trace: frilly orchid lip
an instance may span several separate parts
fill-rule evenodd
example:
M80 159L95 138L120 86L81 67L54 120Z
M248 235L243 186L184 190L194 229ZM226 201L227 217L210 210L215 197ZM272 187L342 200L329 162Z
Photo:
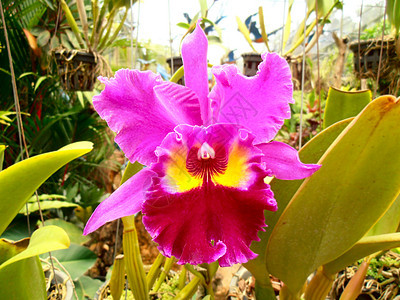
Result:
M193 33L185 38L182 47L186 86L162 81L160 77L150 72L142 72L135 70L119 70L112 79L100 78L105 85L104 91L93 99L94 106L100 115L116 133L116 141L129 159L148 166L130 179L98 206L86 225L84 235L92 232L107 222L142 211L144 225L158 246L162 254L168 257L175 256L180 264L210 263L217 260L223 266L246 262L256 256L249 247L251 242L258 239L257 232L265 228L264 209L276 211L277 205L269 185L264 183L264 177L271 176L286 180L301 179L313 174L321 166L304 164L300 161L296 150L281 142L270 142L290 114L289 104L292 100L292 85L289 67L284 59L273 53L264 54L257 75L249 78L241 75L236 66L227 65L212 68L217 83L209 94L207 78L207 39L199 24Z

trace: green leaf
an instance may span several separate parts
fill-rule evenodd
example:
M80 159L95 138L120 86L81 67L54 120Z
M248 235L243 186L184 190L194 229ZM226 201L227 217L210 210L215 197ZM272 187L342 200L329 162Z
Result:
M39 47L43 47L44 46L49 42L51 35L49 31L48 30L44 30L38 35L37 39L37 43Z
M398 124L400 109L400 103L392 96L382 96L369 104L358 117L354 119L330 147L319 162L323 166L314 175L306 179L294 196L274 228L267 249L267 267L270 272L282 280L294 294L300 291L309 274L318 267L340 256L354 245L378 220L386 211L400 193L400 157L398 153L398 141L400 137L400 128Z
M44 80L48 79L50 77L46 75L47 76L43 76L39 77L39 78L36 82L34 90L36 92L38 88Z
M5 239L0 239L0 265L9 259L23 251L28 247L29 243L29 238L24 238L24 239L17 241L13 241Z
M23 251L14 256L6 261L0 265L0 270L11 264L24 259L32 257L51 251L68 248L70 243L69 237L63 229L52 225L48 226L42 227L33 232L32 236L30 239L28 247Z
M79 300L80 299L92 299L93 297L99 289L103 284L103 282L97 279L92 279L91 277L87 276L81 276L75 281L74 281L76 292Z
M179 23L176 24L176 25L187 30L190 28L190 24L181 22Z
M78 207L78 205L74 203L64 201L54 200L50 200L48 201L39 201L40 205L40 209L43 211L51 209L56 209L70 207ZM39 206L37 202L32 202L34 203L27 203L29 213L39 211ZM26 209L24 205L19 212L21 214L27 215Z
M324 272L328 274L336 274L336 273L360 259L367 256L380 251L392 249L400 246L400 233L390 233L374 236L370 236L364 237L357 242L351 249L347 251L342 255L334 260L324 265Z
M3 167L4 155L5 150L7 146L5 145L0 145L0 171L1 171Z
M275 212L265 211L265 219L268 226L265 232L259 232L260 242L253 242L251 245L251 250L260 255L256 258L243 265L256 277L258 284L263 283L267 285L269 281L265 276L268 272L265 265L265 253L268 241L270 237L272 230L275 226L290 200L301 185L304 180L279 180L275 178L270 183L273 192L278 203L278 211ZM307 143L299 152L299 157L303 163L317 163L318 161L328 148L333 142L352 120L351 118L337 123L330 127L324 130Z
M97 255L87 248L83 246L76 244L72 243L68 249L55 251L52 252L52 256L56 257L61 264L65 267L71 276L74 281L84 274L95 262L97 258Z
M372 99L372 94L370 90L359 91L353 92L348 91L344 91L331 87L329 89L326 105L323 124L323 129L341 120L353 117L360 113L365 106L369 104Z
M20 162L0 172L0 236L26 202L40 185L57 170L70 161L89 152L92 148L92 143L88 142L78 142L62 148L57 151L47 153L35 156Z
M318 0L318 15L320 18L324 16L328 13L330 9L337 1L333 0ZM315 10L315 0L307 0L307 4L309 11L314 10Z
M207 0L199 0L199 2L201 10L201 16L202 18L206 18L207 16L208 7L207 4Z
M83 230L74 224L70 222L65 221L61 219L50 219L45 221L45 225L53 225L58 226L62 228L67 232L70 239L71 243L78 244L82 244L87 242L91 239L90 238L89 236L83 236Z
M366 236L370 236L383 234L396 232L400 223L400 197L399 195L386 213L379 220L369 231L366 235Z
M283 42L282 51L286 48L285 47L290 35L291 23L291 12L294 1L295 0L290 0L289 2L287 18L285 23L284 30Z
M241 32L250 46L254 52L257 52L253 45L252 41L250 37L250 33L248 29L244 23L241 20L237 15L236 18L236 19L238 26L239 31Z
M13 299L36 300L40 299L45 300L47 299L44 274L39 258L37 256L18 261L0 270L0 283L1 299Z

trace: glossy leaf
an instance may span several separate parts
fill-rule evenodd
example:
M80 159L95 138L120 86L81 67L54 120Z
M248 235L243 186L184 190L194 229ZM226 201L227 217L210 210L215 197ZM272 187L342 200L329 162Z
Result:
M371 236L383 234L396 232L399 226L400 222L400 197L399 195L386 213L384 215L369 231L366 235L367 236Z
M24 238L24 239L17 241L13 241L5 239L0 239L0 265L9 259L23 251L28 247L29 243L29 238Z
M98 290L103 284L103 282L97 279L94 279L88 276L81 276L75 281L74 282L75 287L78 298L79 299L92 299Z
M0 270L0 283L1 299L13 299L36 300L46 300L47 296L43 269L38 257L35 256L30 258L18 261Z
M45 221L45 225L54 225L63 228L67 233L70 239L71 243L78 244L82 244L87 242L91 239L90 238L89 236L84 236L83 234L83 230L79 227L72 223L61 219L50 219Z
M49 177L61 167L70 161L88 152L92 149L92 143L88 142L80 142L71 144L56 151L43 154L22 161L0 172L0 236L25 203L32 195L37 188Z
M74 203L63 201L56 200L52 200L50 201L40 201L40 207L42 211L48 210L51 209L55 209L71 207L77 207L78 205ZM37 202L33 202L35 203L28 203L28 209L29 213L39 211L39 206ZM27 215L25 207L22 207L19 213Z
M352 264L358 260L372 254L380 251L392 249L400 246L400 233L390 233L374 236L364 237L357 242L351 249L347 251L342 255L334 260L324 265L324 270L326 274L335 274L346 267Z
M278 204L278 211L275 212L265 211L265 216L267 227L265 232L259 232L260 242L253 242L251 245L251 249L256 253L260 255L257 258L243 265L256 277L258 283L263 282L266 286L270 281L265 282L265 276L268 272L265 265L265 253L268 241L272 231L282 213L293 196L304 180L293 180L287 181L274 178L270 184ZM299 157L303 163L317 163L318 161L328 148L338 136L353 119L349 119L337 123L321 132L306 144L299 152Z
M326 105L323 124L323 129L341 120L358 115L364 108L372 99L372 94L370 90L356 91L357 92L344 91L331 87L329 89Z
M56 226L49 225L51 226L45 226L38 229L33 233L30 239L29 244L27 248L6 261L0 265L0 270L11 264L21 260L39 255L48 252L60 249L65 249L69 247L70 241L68 236L64 230Z
M398 151L400 136L400 128L398 124L400 112L400 104L393 96L382 96L369 104L357 118L345 129L319 161L322 166L320 170L305 180L294 196L274 228L267 249L267 269L274 275L283 280L292 292L296 293L301 289L309 274L319 266L335 259L353 246L378 220L395 200L400 191L400 158Z
M64 266L69 273L72 279L75 280L81 276L96 262L97 256L92 251L87 248L83 246L71 243L70 247L64 250L60 250L52 252L52 256L56 257L60 263Z

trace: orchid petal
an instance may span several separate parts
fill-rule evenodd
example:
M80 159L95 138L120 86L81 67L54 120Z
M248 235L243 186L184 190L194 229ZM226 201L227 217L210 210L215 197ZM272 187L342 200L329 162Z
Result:
M305 164L301 162L299 158L298 153L295 149L286 144L275 141L272 142L254 145L263 152L264 156L262 160L266 165L266 169L270 169L273 175L277 178L283 180L296 180L305 178L311 175L318 170L322 166L315 164Z
M169 82L165 82L153 88L157 97L171 115L175 117L180 123L192 125L202 125L203 123L201 117L201 115L198 97L196 95L192 90L184 86L176 84L172 84Z
M94 231L106 223L126 216L133 215L140 211L144 200L146 190L150 186L151 180L155 175L155 173L149 169L145 168L133 176L122 185L106 199L98 205L96 209L91 216L86 225L83 234L86 235Z
M214 121L221 123L230 123L242 125L247 128L257 136L255 143L268 142L273 138L282 125L284 120L290 118L290 110L289 103L293 103L292 94L292 85L290 69L286 61L275 53L267 53L262 55L263 60L256 75L252 77L246 77L239 72L238 68L234 65L226 65L213 67L212 71L216 79L216 84L208 97L212 100L213 117Z
M200 102L202 120L205 125L209 124L210 120L210 105L208 99L209 88L208 85L207 56L208 40L198 21L195 30L184 39L182 45L182 57L184 68L184 73L185 85L194 91Z
M148 165L157 159L154 153L155 149L161 142L167 133L171 132L175 126L187 121L183 111L179 116L175 116L158 100L154 87L163 84L161 77L149 71L145 72L124 69L116 72L115 77L110 79L100 77L100 81L105 84L105 88L100 95L93 97L93 104L96 110L102 118L106 120L110 128L117 133L115 140L131 162L137 161L143 164ZM181 109L187 104L192 107L195 103L191 97L189 102L182 101L178 104ZM171 101L170 107L174 105ZM175 83L169 83L171 86Z
M157 151L159 161L151 167L157 174L147 194L142 208L144 226L159 246L159 250L167 257L175 256L180 264L188 263L192 264L209 263L218 260L221 266L227 266L237 263L243 263L257 256L249 249L251 241L258 240L257 232L266 226L263 211L266 209L274 211L278 208L269 186L262 181L269 173L262 168L261 151L252 145L254 137L250 132L244 132L235 125L229 124L217 124L206 127L181 125L176 128L174 133L169 133ZM201 161L201 150L211 155ZM203 172L197 172L200 165L204 166Z

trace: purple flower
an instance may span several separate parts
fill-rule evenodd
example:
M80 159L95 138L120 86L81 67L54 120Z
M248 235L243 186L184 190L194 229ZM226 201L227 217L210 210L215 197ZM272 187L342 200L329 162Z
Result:
M137 161L148 166L127 181L107 199L99 205L86 225L84 235L92 232L107 222L142 211L144 225L165 257L175 256L180 264L192 264L209 263L218 260L221 266L243 263L257 256L249 248L251 241L258 240L257 232L266 226L263 213L264 209L276 211L277 205L269 185L263 182L266 176L275 176L280 179L290 180L305 178L318 170L319 166L300 163L296 149L279 142L270 142L290 114L289 104L292 100L292 86L290 70L285 60L273 53L264 54L257 75L251 78L243 76L234 65L214 66L212 70L217 83L210 93L208 89L207 62L207 37L198 25L194 32L185 38L182 47L186 87L164 81L156 74L134 70L119 70L112 79L100 78L105 85L104 91L93 99L94 106L100 115L117 134L115 139L131 162Z

